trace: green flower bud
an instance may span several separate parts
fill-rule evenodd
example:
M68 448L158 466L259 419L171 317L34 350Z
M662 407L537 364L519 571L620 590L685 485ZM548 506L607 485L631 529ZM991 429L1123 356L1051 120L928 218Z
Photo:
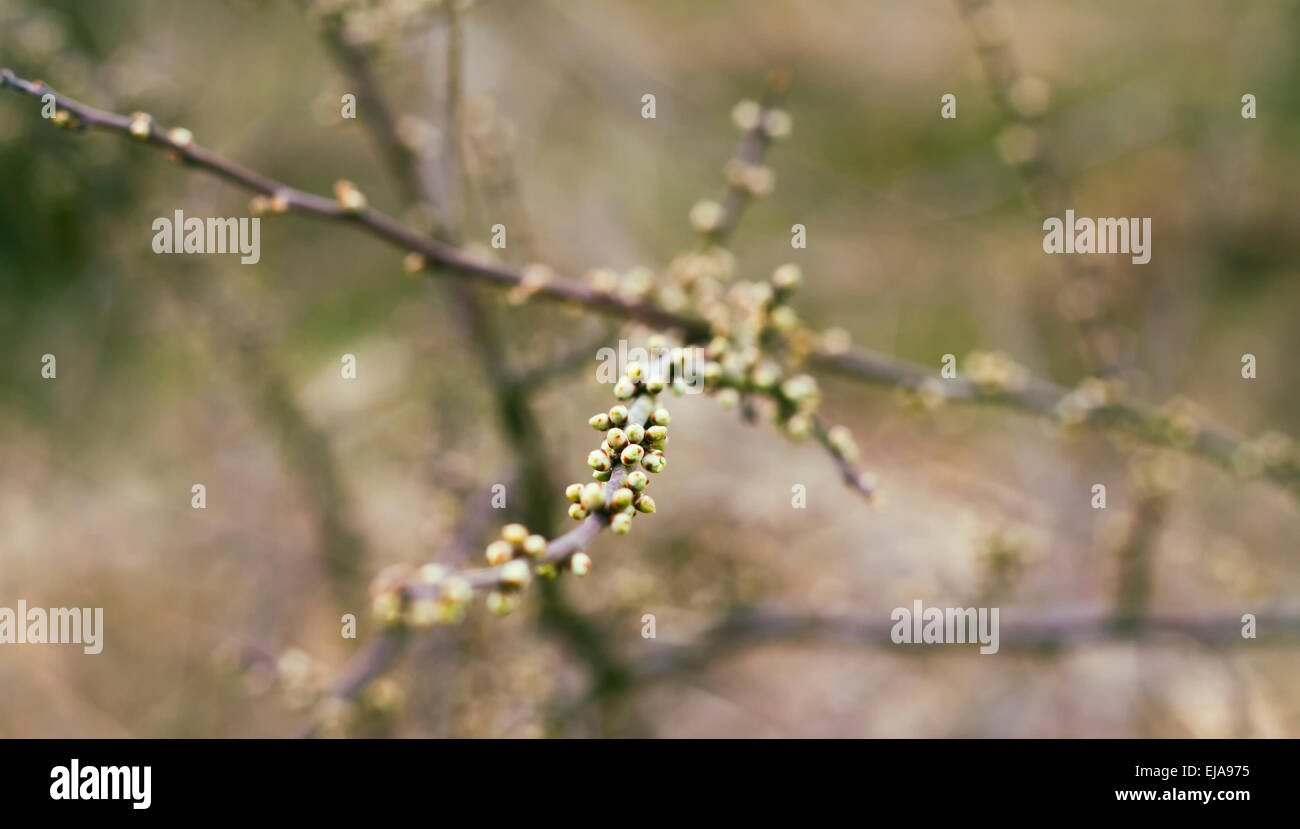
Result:
M657 474L663 471L666 465L666 461L662 455L650 454L645 457L642 462L642 467L648 472Z
M655 512L655 503L652 497L648 494L642 494L635 500L635 506L636 510L647 514Z
M619 535L627 534L631 528L632 520L632 516L626 513L621 512L613 516L610 523L610 527L613 533Z
M458 605L467 602L472 596L472 587L464 578L457 576L452 576L443 581L439 597L451 605Z
M438 620L440 615L437 602L432 599L425 598L414 601L408 609L406 616L406 623L413 628L427 628L433 626Z
M786 264L777 268L772 277L772 285L777 289L783 291L789 291L798 287L802 282L802 276L801 269L796 264Z
M372 601L372 611L377 620L384 626L392 626L400 623L402 616L402 601L401 596L395 589L378 593Z
M789 306L784 305L773 309L769 316L770 322L773 328L783 332L787 332L794 328L798 323L798 318L796 312Z
M606 431L610 426L610 416L603 412L592 416L588 421L590 426L599 431Z
M628 417L628 410L625 406L617 405L609 409L608 416L612 424L620 426L626 422Z
M621 400L627 400L634 396L636 392L636 386L634 382L625 377L619 380L615 385L613 392L616 397Z
M334 186L334 192L339 205L345 213L353 214L358 213L365 209L367 202L366 198L362 192L356 188L354 184L346 180L337 180Z
M805 374L790 378L783 382L781 386L782 395L798 404L805 401L814 402L819 398L819 390L815 379Z
M672 389L674 395L679 397L684 396L687 392L689 387L685 380L679 377L673 380Z
M526 586L531 578L531 570L527 562L521 559L514 559L500 568L500 580L507 586L518 589Z
M619 428L613 428L607 433L606 440L612 450L619 451L629 443L629 433Z
M628 441L633 444L641 444L646 436L645 428L640 424L633 423L628 426L626 432L626 436Z
M501 534L503 539L515 547L520 547L529 534L527 528L523 525L519 523L511 523L502 528Z
M762 125L765 132L773 139L783 139L790 134L792 127L792 118L786 111L774 108L767 111L762 117Z
M810 432L811 428L811 423L810 419L807 415L797 414L790 417L786 425L786 430L791 439L798 441L806 438Z
M833 426L828 432L827 437L828 442L838 455L845 460L853 462L859 458L859 451L850 431L842 425Z
M565 495L568 500L576 503L580 500L584 485L580 483L573 483L566 488Z
M592 482L586 485L583 490L581 502L581 506L588 512L592 512L597 511L603 508L605 504L605 499L604 488L601 484Z
M593 472L592 476L596 481L607 482L610 480L612 474L611 470L598 471Z
M490 612L495 615L500 616L505 616L512 612L516 607L518 603L518 599L516 596L498 591L492 591L487 598L487 605Z
M590 570L592 562L589 556L583 552L577 552L570 558L569 565L572 572L577 576L585 576Z
M129 126L129 131L132 137L142 140L148 139L151 135L152 126L153 120L151 116L146 113L137 112L132 114Z
M646 438L652 443L660 443L667 439L668 435L667 427L655 425L648 428L645 433Z
M538 577L548 580L554 580L558 574L558 570L554 564L540 564L535 571Z
M625 448L621 454L620 459L624 465L631 466L639 463L644 455L644 449L640 446L636 444L631 444Z
M770 389L776 385L780 380L781 374L779 366L772 362L766 361L755 368L751 376L754 385L761 389Z
M650 394L658 394L662 392L666 385L663 377L656 375L646 379L645 384L645 390Z
M168 134L169 140L174 144L180 147L190 148L194 142L194 137L191 131L182 127L177 127L170 130Z
M522 544L523 550L527 555L534 557L541 556L546 551L548 544L547 539L543 536L539 534L532 534L527 537Z
M576 520L581 520L587 517L588 513L586 509L583 508L581 504L575 504L570 505L569 512L570 517Z
M589 455L587 459L587 464L593 469L597 471L607 471L611 469L612 463L609 454L601 450L593 450Z
M636 470L629 473L626 479L627 486L635 492L640 492L645 489L649 482L648 476L642 470Z
M740 396L738 390L731 388L725 388L718 391L715 395L715 400L722 409L727 410L733 409L740 403Z
M504 540L497 540L489 544L486 550L486 557L489 564L493 566L497 566L510 561L513 556L514 550L511 544Z
M639 362L630 362L625 369L625 376L633 382L641 380L644 374L643 369Z
M613 494L610 500L610 507L612 511L621 511L626 509L633 502L634 494L632 489L625 487L619 487Z

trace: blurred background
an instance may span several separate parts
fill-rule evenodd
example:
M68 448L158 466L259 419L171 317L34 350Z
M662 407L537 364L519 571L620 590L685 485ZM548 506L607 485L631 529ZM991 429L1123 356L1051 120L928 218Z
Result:
M296 187L324 194L346 177L378 208L427 231L435 219L477 250L498 221L509 227L508 262L544 262L562 274L664 267L697 241L686 215L699 198L719 198L738 135L729 113L737 100L760 97L768 69L791 69L792 135L768 153L776 190L750 206L730 242L740 278L759 279L795 260L806 278L794 306L813 329L844 328L855 344L937 369L942 355L998 350L1065 387L1105 370L1146 401L1209 414L1247 435L1300 434L1296 372L1300 209L1300 4L1292 2L653 2L343 2L6 2L0 5L0 64L91 105L191 129L201 145ZM230 256L155 256L151 223L158 215L249 216L249 194L116 135L60 132L41 119L38 100L0 93L0 606L104 607L104 652L90 657L74 646L0 646L0 736L287 736L374 633L365 586L387 564L472 559L507 519L550 533L569 529L563 485L586 477L587 416L611 405L594 354L529 390L525 444L506 428L491 368L524 371L589 343L643 342L646 331L541 302L515 307L478 285L459 292L403 274L401 253L352 228L293 215L263 217L259 265ZM1104 432L1068 436L1037 418L976 404L917 409L892 389L825 378L823 413L851 428L886 497L878 511L843 486L827 455L694 395L673 402L672 467L654 483L658 514L592 544L593 573L530 592L514 615L493 619L476 599L465 624L419 637L356 696L341 735L518 737L537 736L1300 736L1300 664L1284 619L1241 640L1240 614L1271 612L1300 596L1297 493L1172 452L1149 453ZM1000 606L1003 650L894 647L887 638L889 611L919 598L928 606ZM1043 255L1041 220L1065 205L1085 216L1152 217L1152 262ZM1211 643L1166 630L1015 646L1011 625L1072 608L1217 621ZM760 612L864 621L877 635L744 622ZM399 149L386 152L365 126L376 104L362 77L384 93ZM465 323L466 297L498 339L494 359ZM405 158L435 188L413 194L391 170ZM358 120L339 118L343 94L357 94ZM357 380L340 380L342 354L357 356ZM1107 509L1090 508L1092 484L1108 485ZM340 637L343 613L357 614L358 639ZM1241 379L1242 354L1257 355L1258 379ZM789 248L792 224L807 226L807 249ZM942 95L956 95L957 119L940 119ZM506 484L507 509L488 507L496 483ZM207 509L190 508L193 484L206 486ZM1257 96L1258 118L1240 117L1245 93ZM57 355L57 379L40 376L45 353ZM807 487L807 509L791 508L793 485ZM645 93L656 95L656 119L640 117ZM643 615L655 615L656 639L642 638Z

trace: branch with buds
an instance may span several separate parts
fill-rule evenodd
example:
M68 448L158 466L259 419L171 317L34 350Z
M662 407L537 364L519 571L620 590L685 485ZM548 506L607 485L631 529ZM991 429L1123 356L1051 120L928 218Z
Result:
M540 265L517 268L475 256L411 230L394 219L367 206L364 195L348 182L338 182L335 200L293 188L199 147L185 128L163 129L142 112L129 117L100 110L59 95L40 81L26 81L5 68L0 71L0 88L11 88L34 97L54 94L57 108L54 124L75 130L98 129L130 136L167 151L170 158L205 170L260 195L254 206L275 213L292 211L351 223L408 252L407 270L420 271L436 264L442 273L509 287L529 298L534 296L568 303L630 319L677 334L687 343L708 342L714 333L708 320L679 310L685 303L678 285L661 288L658 304L640 296L609 285L609 272L593 271L591 284L565 278ZM814 348L803 330L808 366L856 379L913 390L923 404L953 400L1003 404L1059 419L1066 425L1083 424L1116 428L1153 445L1192 452L1246 476L1259 475L1300 495L1300 459L1287 436L1271 434L1252 441L1206 418L1169 414L1123 397L1117 385L1087 378L1073 392L1030 375L1021 368L1009 373L989 372L980 380L943 380L930 370L889 355L845 345L841 335L822 336ZM729 218L755 191L748 186L746 196L727 197L722 205L696 212L710 214L695 224L705 239L725 232L733 223ZM686 277L711 261L727 266L731 253L716 247L682 256L673 265ZM761 114L754 129L787 129L788 121ZM750 139L748 146L766 146L765 142ZM992 360L994 369L1007 360Z
M796 265L782 265L766 281L735 281L735 257L723 246L748 200L771 191L772 173L759 162L769 142L790 132L789 116L772 105L771 96L783 93L789 77L773 75L765 103L743 102L732 113L743 135L740 149L726 168L727 190L721 202L703 201L691 210L691 221L701 238L698 248L674 258L660 284L647 269L622 277L610 271L594 271L586 282L562 278L541 264L518 268L466 253L446 241L431 238L370 207L364 194L347 181L337 181L333 199L297 190L200 147L186 128L164 129L144 112L126 116L99 110L58 95L42 83L22 80L7 69L0 71L0 85L38 98L53 94L57 108L53 123L67 129L112 131L164 150L172 160L202 169L255 193L254 210L275 214L293 212L350 223L408 252L405 269L452 274L508 287L513 302L543 297L642 322L666 333L652 344L669 357L645 367L633 363L613 391L621 402L590 420L605 437L588 458L596 482L569 486L570 514L580 526L551 540L518 524L507 525L486 551L489 567L454 571L434 562L417 569L389 568L372 585L373 612L386 630L337 689L350 695L400 650L404 630L459 620L473 594L483 592L494 613L508 613L534 578L555 578L565 568L580 576L591 568L586 547L605 527L626 534L636 515L655 512L654 499L645 492L649 475L664 470L668 413L653 402L665 389L683 391L686 356L703 354L703 385L724 408L742 406L748 417L765 414L793 440L812 436L830 453L847 484L871 498L875 480L855 467L859 452L846 428L827 424L818 412L820 390L805 366L907 389L925 406L953 399L998 403L1052 417L1067 426L1090 424L1118 429L1153 444L1201 455L1246 475L1258 474L1297 490L1300 460L1282 435L1251 442L1184 406L1161 410L1127 401L1117 382L1089 379L1072 391L1038 379L1002 354L973 354L964 379L942 379L915 364L848 346L841 338L814 335L789 302L804 277ZM685 345L666 350L669 335Z
M965 378L943 379L930 370L896 358L863 350L837 346L822 349L810 357L810 365L854 379L905 389L912 394L919 405L930 409L948 400L1000 405L1049 418L1068 431L1088 426L1118 431L1149 445L1190 453L1205 458L1245 478L1259 477L1289 489L1293 496L1300 496L1300 457L1290 437L1274 431L1252 439L1212 420L1197 405L1178 398L1160 408L1128 399L1120 382L1087 377L1071 390L1036 377L1001 353L976 352L967 361Z

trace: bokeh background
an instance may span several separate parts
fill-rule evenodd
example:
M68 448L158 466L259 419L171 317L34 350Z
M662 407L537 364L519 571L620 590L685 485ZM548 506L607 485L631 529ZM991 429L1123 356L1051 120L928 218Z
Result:
M1016 164L1026 150L1050 158L1079 215L1152 217L1152 262L1093 257L1111 348L1129 389L1155 404L1185 397L1246 434L1300 434L1296 380L1300 155L1300 6L1293 2L1000 2L963 11L953 2L475 2L459 9L467 177L445 179L441 206L413 209L361 122L338 118L340 95L360 92L322 32L331 19L370 64L421 167L446 167L450 14L439 2L6 2L0 5L0 64L90 104L190 128L202 145L300 188L327 194L337 178L355 181L373 205L421 227L439 210L460 216L463 242L482 247L497 220L511 228L507 259L579 275L593 267L660 269L696 241L686 215L698 198L718 196L738 136L728 113L738 99L759 97L767 69L791 69L792 135L769 152L776 191L751 205L730 244L745 279L796 260L807 279L795 306L813 328L842 327L856 344L937 368L941 355L999 350L1066 386L1093 372L1072 335L1067 257L1042 254L1042 213ZM410 736L1300 736L1297 645L1281 624L1241 641L1232 617L1286 605L1300 594L1296 493L1176 454L1148 455L1104 432L1069 436L1035 418L985 406L908 407L896 391L826 378L823 412L852 429L887 498L878 511L844 488L826 454L694 396L675 401L670 469L654 483L659 513L592 545L593 574L531 593L512 617L492 619L478 600L464 625L421 638L359 697L344 734ZM517 450L502 433L481 358L445 290L402 273L401 254L354 229L295 216L263 218L260 261L151 253L154 216L248 216L248 194L116 136L67 134L42 121L36 100L0 94L0 605L103 606L105 648L0 646L0 736L275 736L293 733L320 692L372 635L365 585L384 565L478 555L497 525L529 511ZM1179 634L1117 636L982 657L969 648L905 649L879 636L701 638L744 607L886 620L892 607L999 605L1004 629L1022 612L1116 607L1133 566L1150 576L1139 609L1230 622L1213 646ZM532 396L555 530L568 529L562 487L584 476L589 414L610 405L591 356ZM543 303L509 307L498 292L475 290L503 335L509 365L525 369L601 335L638 341L647 332ZM980 48L1034 80L1003 104ZM1152 494L1134 468L1160 463L1164 488ZM508 510L485 514L493 483L507 484ZM1108 484L1108 509L1090 509L1091 485ZM357 355L358 379L340 380L341 354ZM790 250L791 224L807 225L807 250ZM359 639L341 638L339 617L357 614ZM1257 355L1258 379L1240 378L1241 354ZM957 95L958 118L938 117L943 94ZM42 354L57 355L58 379L41 379ZM1258 97L1258 119L1240 117L1242 94ZM207 509L190 509L192 484L207 486ZM643 94L657 95L657 118L641 118ZM792 485L807 487L807 509L791 508ZM644 613L655 614L657 639L641 638Z

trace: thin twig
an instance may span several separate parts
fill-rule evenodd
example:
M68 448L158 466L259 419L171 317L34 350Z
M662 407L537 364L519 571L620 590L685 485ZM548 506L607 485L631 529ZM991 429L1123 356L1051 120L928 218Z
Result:
M178 160L210 172L249 191L278 199L288 210L356 225L397 247L421 254L431 263L453 275L482 280L500 286L514 287L525 280L521 269L483 259L414 231L386 214L369 207L354 211L345 208L336 200L297 189L213 153L194 143L178 143L169 132L150 121L142 142L169 151ZM587 308L637 319L651 326L680 330L687 337L701 337L708 329L703 321L663 310L651 303L602 293L580 282L555 276L534 288L537 296L576 303ZM12 88L36 98L53 93L57 107L70 113L79 128L102 130L130 136L133 118L97 109L62 96L42 83L23 80L7 68L0 71L0 87Z

